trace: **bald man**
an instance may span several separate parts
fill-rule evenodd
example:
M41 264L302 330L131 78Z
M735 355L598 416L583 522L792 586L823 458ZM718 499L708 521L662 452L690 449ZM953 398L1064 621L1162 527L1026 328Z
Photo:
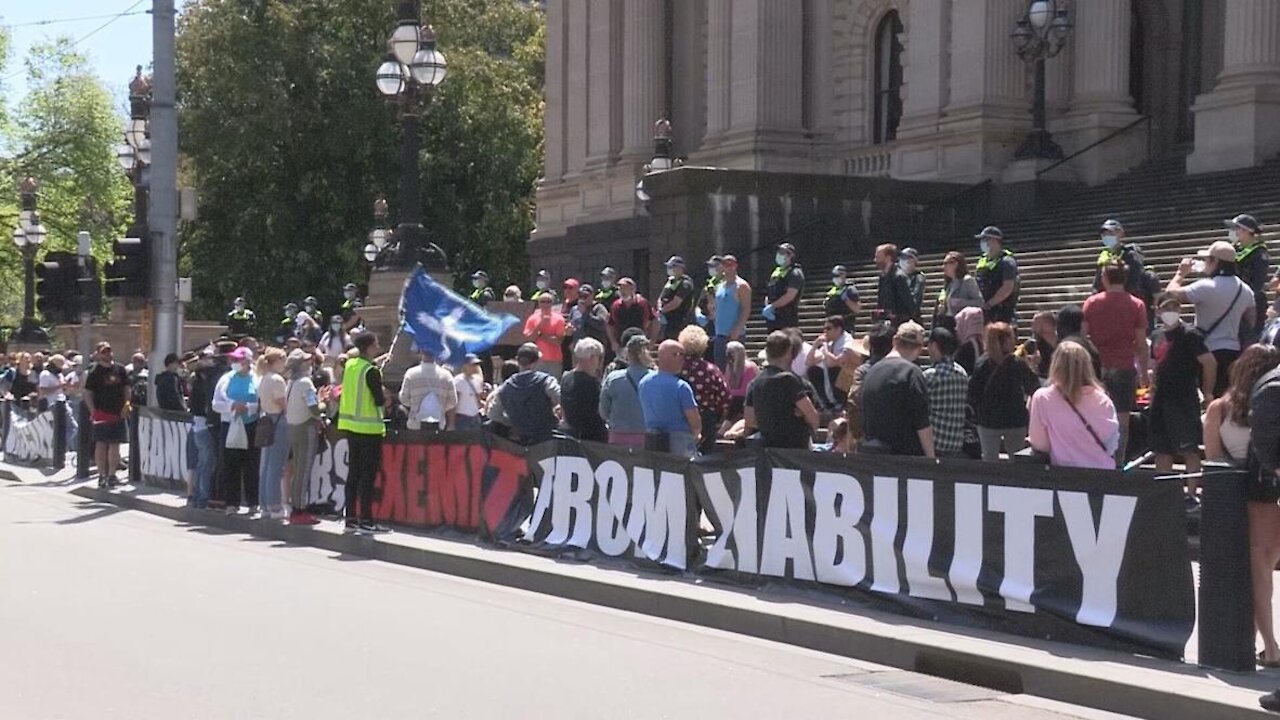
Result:
M647 447L666 451L684 458L696 456L702 430L701 418L691 385L679 377L684 361L684 349L678 341L668 340L660 344L658 351L658 372L650 374L639 382L639 395L648 437Z

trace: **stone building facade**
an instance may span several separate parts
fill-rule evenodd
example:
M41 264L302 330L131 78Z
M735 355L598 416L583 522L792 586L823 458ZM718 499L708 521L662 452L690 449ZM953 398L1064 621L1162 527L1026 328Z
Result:
M790 206L814 207L814 197L850 191L849 178L949 183L957 194L983 180L1009 186L1036 178L1037 167L1014 161L1014 152L1031 127L1032 72L1016 54L1010 34L1029 0L548 0L546 168L538 193L537 228L529 244L534 263L576 273L605 258L637 273L659 245L652 206L637 197L636 184L653 152L653 124L660 116L672 119L675 151L692 168L735 170L727 198L717 199L715 175L702 170L696 182L657 183L704 194L696 212L721 213L716 204L763 202L750 191L749 173L806 176L776 216L748 218L726 236L695 244L740 253L795 229ZM1045 68L1049 130L1068 156L1102 142L1040 178L1044 181L1097 184L1160 154L1183 153L1192 174L1251 166L1280 151L1280 3L1275 0L1061 0L1074 26L1064 48ZM899 234L902 226L867 223L866 197L851 197L836 225L861 225L867 236ZM896 206L923 208L917 192L903 191L901 201L874 191L882 217L902 217ZM694 225L717 228L715 218Z

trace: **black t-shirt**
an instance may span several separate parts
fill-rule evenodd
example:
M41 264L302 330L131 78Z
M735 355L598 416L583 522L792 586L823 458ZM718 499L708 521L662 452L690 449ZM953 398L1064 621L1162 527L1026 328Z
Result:
M1026 401L1040 387L1039 379L1022 358L1010 354L998 365L985 353L978 361L969 381L968 399L975 411L975 422L978 426L995 429L1025 428L1030 420Z
M668 332L677 331L687 325L692 314L694 289L692 281L686 276L674 277L669 278L659 297L659 308L679 297L682 301L679 307L668 313L663 313L667 321L666 325Z
M1013 322L1016 312L1019 273L1016 261L1011 253L1006 250L1001 257L994 261L985 256L981 257L977 266L975 277L984 300L989 301L994 297L1006 281L1014 281L1014 291L999 305L991 308L987 313L987 321L992 322Z
M1271 275L1271 267L1269 253L1265 245L1260 243L1251 250L1247 249L1241 253L1244 257L1238 266L1241 279L1246 282L1253 291L1258 314L1255 324L1260 327L1265 321L1268 302L1266 291Z
M918 308L913 298L908 277L899 267L894 266L888 274L879 274L877 285L877 303L884 319L892 321L895 325L910 320L916 316Z
M129 377L124 367L114 363L108 367L97 363L89 372L85 382L85 390L92 392L92 402L95 410L115 415L122 415L130 385Z
M607 430L604 422L599 413L599 404L601 389L601 382L592 375L576 370L564 374L561 381L561 403L565 424L575 437L585 440L600 442L607 442Z
M861 389L861 410L865 438L889 454L923 456L924 450L917 433L930 425L928 391L923 372L916 364L900 357L892 356L879 361L866 372Z
M811 436L810 428L803 418L797 414L795 403L807 396L805 384L797 375L771 365L765 367L755 380L749 385L745 399L745 406L753 408L757 427L760 431L765 447L808 449Z
M1176 328L1158 330L1153 337L1153 356L1155 360L1155 389L1152 402L1163 402L1177 399L1198 398L1198 391L1201 385L1202 372L1199 357L1208 352L1203 333L1197 329L1180 324Z
M792 264L785 268L775 267L767 286L767 302L772 303L778 300L790 289L796 289L798 293L795 299L784 307L776 308L776 320L769 326L774 327L794 327L798 325L798 312L800 301L800 296L803 292L805 281L803 271L798 265Z

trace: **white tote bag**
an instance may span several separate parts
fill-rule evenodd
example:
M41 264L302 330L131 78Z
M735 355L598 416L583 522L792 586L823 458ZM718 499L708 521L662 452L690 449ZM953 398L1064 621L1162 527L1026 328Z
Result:
M249 446L247 434L244 424L241 418L237 416L230 424L225 444L225 449L247 450Z

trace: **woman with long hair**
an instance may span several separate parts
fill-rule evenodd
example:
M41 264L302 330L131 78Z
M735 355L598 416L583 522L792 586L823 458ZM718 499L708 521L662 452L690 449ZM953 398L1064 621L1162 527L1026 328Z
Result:
M976 364L969 382L968 400L975 412L975 419L984 461L998 461L1002 445L1007 454L1012 455L1025 448L1028 423L1027 401L1040 387L1039 379L1026 359L1016 356L1013 329L1006 323L997 322L988 326L986 332L985 352Z
M1280 349L1269 345L1254 345L1247 348L1231 366L1227 392L1209 405L1204 422L1204 446L1206 460L1226 461L1239 468L1244 468L1248 460L1250 437L1250 397L1254 386L1263 375L1280 365ZM1275 634L1272 610L1273 572L1280 559L1280 496L1266 493L1260 485L1250 483L1247 487L1250 496L1247 504L1253 603L1255 625L1265 647L1258 657L1259 663L1265 667L1280 667L1280 649Z
M745 346L739 341L730 341L726 347L727 360L724 373L730 396L729 409L719 433L721 436L743 417L747 390L760 371L755 361L748 358Z
M959 347L955 356L955 363L962 367L971 377L975 369L978 358L983 354L985 320L982 308L964 308L955 315L955 331Z
M1030 445L1038 452L1047 453L1052 466L1103 469L1115 469L1114 453L1119 441L1119 425L1114 405L1100 384L1094 371L1091 357L1085 348L1075 341L1065 341L1055 348L1049 372L1049 385L1035 392L1030 403L1028 432Z
M933 317L933 327L943 327L954 331L956 327L956 314L966 308L981 308L984 301L976 281L969 273L967 261L963 253L952 251L944 256L943 269L945 282L936 299Z
M312 375L316 361L313 354L302 350L294 350L287 358L284 375L287 381L284 419L290 460L287 482L287 501L290 508L289 521L290 525L315 525L318 521L307 511L310 480L318 443L318 436L323 427L322 420L323 409Z
M257 362L258 386L261 415L259 419L260 424L265 419L272 424L270 444L263 446L260 454L259 483L259 496L263 519L284 519L286 515L283 507L282 492L283 474L289 451L284 415L286 399L286 382L281 374L284 369L286 356L284 350L277 348L268 348Z

